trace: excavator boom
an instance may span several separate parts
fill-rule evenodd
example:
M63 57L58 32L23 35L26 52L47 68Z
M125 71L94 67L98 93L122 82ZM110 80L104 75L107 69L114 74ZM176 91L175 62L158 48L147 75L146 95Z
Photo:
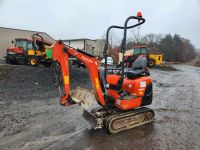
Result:
M94 56L83 51L64 45L62 41L59 41L54 45L53 50L53 60L57 62L60 65L62 76L64 87L64 92L62 96L60 101L61 105L70 105L70 101L69 103L68 100L71 100L70 89L69 67L69 56L72 56L83 62L89 72L90 77L95 95L98 102L101 106L104 106L105 104L104 96L103 95L102 88L100 84L99 69L99 63L98 59Z

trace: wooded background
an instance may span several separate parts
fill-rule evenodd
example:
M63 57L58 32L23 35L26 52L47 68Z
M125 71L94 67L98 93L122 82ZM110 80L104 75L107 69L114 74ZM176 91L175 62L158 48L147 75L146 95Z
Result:
M127 42L127 49L131 49L135 46L137 45L141 45L148 46L150 51L150 53L157 54L163 54L164 61L175 62L187 62L195 58L197 55L195 48L192 44L190 40L180 36L181 35L175 34L174 35L168 34L155 34L153 33L142 36L138 33L134 34L133 33L131 38L130 36ZM110 38L110 42L109 55L111 55L115 61L116 60L118 59L118 53L120 49L121 45L122 44L115 44L118 43L113 44L116 38L115 38L112 34Z

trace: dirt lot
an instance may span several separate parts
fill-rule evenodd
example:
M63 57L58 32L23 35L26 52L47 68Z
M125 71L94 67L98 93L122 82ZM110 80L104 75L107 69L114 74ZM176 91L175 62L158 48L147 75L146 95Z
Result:
M154 123L116 134L109 134L103 130L93 131L89 126L81 117L82 109L77 104L69 107L61 107L59 104L59 93L55 83L54 73L52 68L21 66L0 66L0 67L0 149L85 149L89 150L98 149L170 149L200 149L200 104L199 100L200 94L200 69L195 67L179 65L175 67L180 71L161 71L157 69L151 71L154 84L154 99L153 103L150 107L156 110L156 118ZM91 89L90 81L89 83L87 73L84 69L71 69L72 79L72 88L75 88L77 81L81 87Z

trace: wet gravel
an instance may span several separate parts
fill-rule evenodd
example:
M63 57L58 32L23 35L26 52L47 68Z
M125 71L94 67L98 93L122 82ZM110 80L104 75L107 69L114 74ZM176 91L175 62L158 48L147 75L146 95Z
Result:
M157 69L152 70L151 74L153 78L154 86L154 97L152 105L148 107L155 109L156 115L155 122L150 124L116 134L110 134L103 130L92 130L86 122L81 118L82 109L79 105L75 105L68 107L61 107L59 104L59 93L55 81L54 73L52 68L21 66L12 66L6 65L3 69L1 64L0 73L4 72L0 79L0 149L85 149L90 150L97 149L196 149L200 149L200 145L199 141L200 135L200 104L199 100L200 94L200 69L191 66L177 65L173 66L179 71L165 71ZM84 69L77 69L71 68L71 74L72 90L78 85L84 88L91 89L91 85L88 81L89 77Z

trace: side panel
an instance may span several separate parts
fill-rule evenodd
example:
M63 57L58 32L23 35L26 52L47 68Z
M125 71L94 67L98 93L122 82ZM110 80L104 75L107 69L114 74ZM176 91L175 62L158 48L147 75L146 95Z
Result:
M136 79L131 79L125 78L123 84L123 88L122 86L123 91L127 91L129 93L127 96L123 96L121 99L120 96L115 88L115 86L111 85L109 85L108 93L108 97L109 96L115 99L115 106L121 110L128 110L151 104L152 102L152 88L151 77L149 76L143 76L145 77L134 78ZM117 84L115 78L107 78L110 80L108 80L110 84L112 83L115 85ZM112 75L109 76L112 77ZM115 77L114 75L113 77Z
M128 110L136 108L141 107L142 99L141 97L139 97L135 98L126 100L117 99L115 102L116 107L120 109L121 110Z
M125 91L127 91L133 95L136 96L140 97L144 95L145 91L146 88L149 83L151 83L151 77L149 76L144 76L146 77L142 77L134 79L129 79L125 78L124 80L122 89Z
M45 50L47 58L52 59L52 48L46 48Z
M31 54L31 56L35 55L35 50L27 50L27 54L30 56Z

